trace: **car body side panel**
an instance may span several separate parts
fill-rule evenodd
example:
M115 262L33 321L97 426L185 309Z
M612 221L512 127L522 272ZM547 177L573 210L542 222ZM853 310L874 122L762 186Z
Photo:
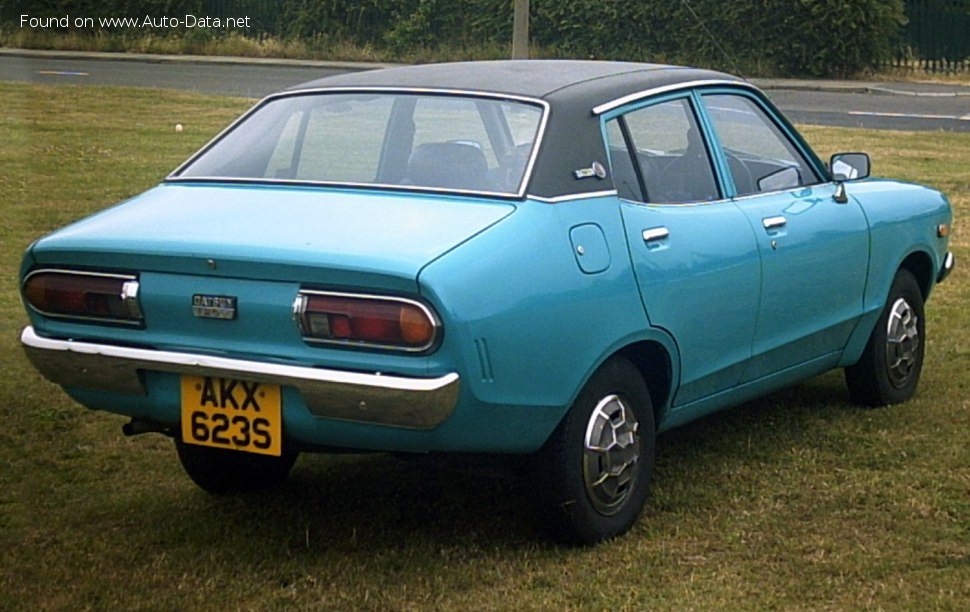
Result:
M810 185L737 197L733 200L747 218L756 238L761 261L761 296L752 354L740 382L745 385L840 352L861 315L869 255L868 223L863 212L855 201L839 204L832 197L836 186L829 182L816 182L816 177L825 179L827 172L811 149L771 103L762 94L738 88L712 88L694 95L704 100L699 106L723 179L732 195L738 194L733 169L742 165L739 160L732 167L717 127L724 117L716 121L708 102L717 94L746 99L760 109L750 116L755 125L773 125L778 146L790 147L789 160L803 159L806 166L799 173L810 171L816 175L800 177ZM759 138L762 145L770 144L772 138L763 133L750 138Z
M904 182L881 179L870 179L846 183L847 194L859 203L867 216L871 234L871 253L867 284L864 297L864 314L848 342L839 365L851 365L859 359L877 318L886 301L893 278L907 257L915 253L924 253L932 262L933 280L928 288L932 287L946 255L949 243L948 237L939 237L936 232L939 224L952 224L952 209L946 197L936 190Z
M636 341L655 340L672 350L670 341L661 331L650 328L629 263L623 224L615 196L550 204L526 200L513 215L423 269L418 282L429 300L443 309L440 313L448 331L441 349L463 374L463 390L469 390L480 403L498 406L554 407L562 417L594 369L619 348ZM611 265L600 273L588 274L579 266L570 235L572 227L599 225L609 249Z
M684 79L656 66L634 72L659 72L657 79L637 78L617 89L595 69L588 80L573 84L559 78L535 94L550 103L548 136L539 148L526 199L490 198L488 194L424 193L301 185L239 184L220 180L165 184L37 241L25 256L22 272L42 266L137 272L146 319L141 327L113 327L51 319L27 309L40 336L149 350L165 350L383 377L431 378L446 375L459 382L454 412L426 430L314 416L298 388L283 387L283 424L288 442L304 449L340 448L393 451L533 452L542 446L597 368L613 354L636 343L655 342L669 356L672 387L656 425L662 431L825 370L857 361L901 262L914 253L926 253L936 274L946 253L947 241L936 236L936 226L952 221L947 199L933 190L890 181L865 180L846 184L852 202L843 210L858 212L840 235L859 232L851 247L818 253L812 237L825 236L825 227L799 237L800 260L793 270L781 263L770 273L779 278L791 275L795 291L780 285L768 295L773 311L762 308L763 260L771 258L769 237L760 235L760 212L745 220L735 200L715 203L729 210L731 237L718 243L717 220L704 230L714 239L695 241L655 270L634 270L631 249L643 247L642 232L654 223L632 224L597 164L608 161L594 108L633 95L640 105L645 88L669 91ZM444 323L440 341L430 353L414 355L359 348L313 346L303 341L292 318L293 299L302 287L424 299ZM800 352L789 364L768 359L745 377L740 364L757 352L757 312L777 313L815 297L799 283L831 291L826 272L848 261L850 268L836 286L857 309L834 309L839 333L820 350ZM160 369L135 372L145 389L108 392L66 386L69 395L84 405L174 427L180 419L180 375ZM238 296L239 314L234 321L197 320L190 307L193 294ZM829 192L815 186L802 199L819 208L836 207ZM685 211L678 224L656 212L675 240L691 227ZM729 171L727 160L715 153L715 164L723 175ZM701 301L683 298L698 286ZM779 119L799 144L800 138L780 115ZM509 63L510 74L529 64ZM442 68L411 68L411 75ZM810 305L824 311L824 299ZM678 409L670 409L679 388ZM563 63L561 75L576 68ZM869 263L861 256L866 240Z
M822 356L841 351L862 313L869 257L869 241L867 220L859 205L851 200L845 204L836 203L832 197L834 185L825 184L739 199L736 204L748 217L757 237L763 265L762 299L753 349L753 358L741 381L753 381ZM768 228L772 221L783 225Z
M705 415L760 397L836 367L839 357L838 353L831 353L785 369L776 371L756 380L743 383L720 393L702 398L690 403L671 413L666 423L667 428L678 427Z
M700 205L646 205L623 201L622 207L631 257L642 298L652 324L668 331L676 340L681 358L681 381L673 403L677 407L737 385L751 353L759 303L761 266L755 237L741 211L730 200ZM643 235L652 231L667 231L667 237L646 241Z

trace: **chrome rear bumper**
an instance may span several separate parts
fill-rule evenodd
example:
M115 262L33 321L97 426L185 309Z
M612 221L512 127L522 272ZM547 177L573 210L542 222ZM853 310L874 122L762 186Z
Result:
M415 429L430 429L442 423L453 411L457 402L460 382L458 374L452 373L436 378L410 378L387 375L362 373L234 359L199 354L165 351L44 338L37 335L29 325L22 332L21 340L29 360L46 379L63 386L136 395L147 394L140 371L152 371L243 379L256 382L273 383L296 388L313 414L321 417Z

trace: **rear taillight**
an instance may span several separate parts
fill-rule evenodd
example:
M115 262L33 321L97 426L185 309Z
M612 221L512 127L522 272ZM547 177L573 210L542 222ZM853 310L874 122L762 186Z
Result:
M351 345L416 352L427 351L437 342L439 326L437 319L428 307L418 301L387 296L371 296L315 291L300 291L294 304L294 316L305 340L318 343Z
M139 285L137 278L131 275L58 270L37 270L27 275L22 288L25 301L32 309L45 316L95 322L118 323L132 325L142 324L142 315L138 297Z

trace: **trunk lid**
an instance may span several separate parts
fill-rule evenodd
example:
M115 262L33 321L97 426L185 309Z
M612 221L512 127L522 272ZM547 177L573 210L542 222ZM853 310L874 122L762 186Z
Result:
M292 282L344 287L365 287L414 293L417 275L425 265L514 211L512 203L443 195L350 191L313 187L179 183L161 185L123 203L61 229L37 242L30 252L36 265L63 265Z

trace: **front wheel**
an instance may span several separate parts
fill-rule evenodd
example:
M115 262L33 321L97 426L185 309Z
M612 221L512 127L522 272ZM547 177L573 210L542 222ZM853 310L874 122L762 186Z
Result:
M880 406L904 402L914 394L921 372L925 346L924 308L922 292L914 276L907 269L900 269L893 281L887 301L858 363L845 369L845 376L852 400L863 405Z
M623 534L631 528L639 516L646 500L654 465L655 427L649 391L639 371L625 358L613 358L604 364L586 384L563 421L538 455L532 478L539 504L539 520L558 539L567 543L588 545Z
M272 488L285 481L299 453L284 451L282 456L276 457L188 444L177 439L175 443L178 456L183 468L190 478L201 488L210 493L221 494L256 491Z

